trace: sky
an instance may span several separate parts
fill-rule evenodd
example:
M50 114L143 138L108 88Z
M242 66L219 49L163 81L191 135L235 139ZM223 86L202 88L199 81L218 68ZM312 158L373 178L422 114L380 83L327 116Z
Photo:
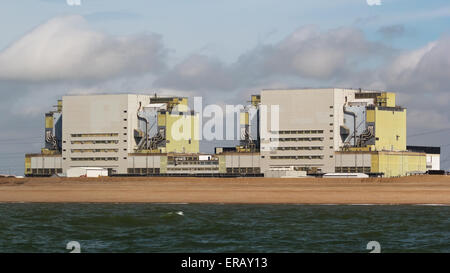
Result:
M4 0L0 12L0 127L0 173L23 174L24 153L38 152L43 144L44 113L50 110L63 95L93 93L143 93L185 96L203 96L204 103L227 104L239 104L263 88L328 87L348 87L391 91L397 93L397 103L407 108L408 132L408 145L442 146L441 164L443 169L450 169L450 90L450 2L446 0L317 0L313 1L291 0L131 0Z

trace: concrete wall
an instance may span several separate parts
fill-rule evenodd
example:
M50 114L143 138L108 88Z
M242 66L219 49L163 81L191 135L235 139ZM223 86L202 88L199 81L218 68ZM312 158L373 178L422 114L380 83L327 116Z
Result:
M161 159L162 155L148 155L150 156L142 155L132 155L128 156L128 168L160 168L161 166Z
M148 104L151 96L139 95L117 94L119 95L97 95L75 96L63 96L63 149L62 154L64 171L71 167L101 167L113 170L123 174L127 173L127 159L128 153L132 152L136 145L133 135L133 130L138 127L137 110L140 102L144 105ZM113 141L113 143L97 143L100 141ZM114 134L110 136L102 136L99 134ZM96 159L94 160L84 160L86 159ZM88 152L79 152L84 150ZM76 136L80 134L84 136Z
M336 172L350 172L350 170L356 170L353 172L371 172L372 160L372 153L368 152L336 152L335 157Z
M231 153L227 154L224 154L225 163L225 167L228 168L238 168L242 167L249 168L259 168L260 166L260 157L259 153Z
M267 116L261 112L261 136L263 137L264 124L266 123L269 130L273 130L270 118L270 110L272 105L279 105L280 114L279 117L279 131L297 131L299 130L310 131L322 130L322 133L311 133L279 135L278 138L303 138L305 137L320 138L323 140L299 141L280 141L277 147L270 149L270 139L266 138L261 138L261 155L262 159L261 163L262 171L264 172L273 168L292 166L302 168L316 168L323 172L334 172L334 151L337 150L341 142L339 138L339 127L344 123L343 106L345 102L345 96L349 100L354 99L355 90L351 90L328 88L330 89L310 89L288 90L263 90L261 93L261 105L267 106L268 112ZM312 156L313 158L291 159L279 159L279 156L283 157L290 156ZM321 150L307 149L303 147L321 147ZM278 147L290 147L286 150L282 150ZM303 150L295 150L295 146ZM320 159L315 158L320 155Z
M30 155L25 155L25 175L33 175L37 176L46 175L50 175L58 173L62 173L62 159L61 155Z

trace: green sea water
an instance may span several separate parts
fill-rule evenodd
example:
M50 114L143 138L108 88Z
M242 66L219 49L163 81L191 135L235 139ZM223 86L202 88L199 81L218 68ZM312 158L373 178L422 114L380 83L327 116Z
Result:
M0 252L71 252L65 248L68 242L76 241L80 244L81 252L248 252L337 252L370 252L366 249L368 241L377 241L381 247L381 252L450 252L450 206L394 206L284 205L141 204L45 204L17 203L15 204L0 204Z

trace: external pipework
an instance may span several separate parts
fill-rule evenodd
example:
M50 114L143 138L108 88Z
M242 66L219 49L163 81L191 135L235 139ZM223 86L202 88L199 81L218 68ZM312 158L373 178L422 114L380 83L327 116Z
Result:
M139 107L137 113L138 120L141 120L145 122L145 132L144 134L145 148L148 149L148 131L149 121L146 117L142 116L141 116L140 112L142 107L142 103L140 101L139 103ZM140 148L142 144L142 139L138 145L139 149Z
M344 104L343 109L344 114L350 115L353 116L354 125L353 130L353 134L354 142L353 146L356 146L356 114L353 112L346 110L346 106Z
M54 127L54 123L53 112L50 112L45 114L45 148L51 150L57 150L58 146L57 140L53 133Z

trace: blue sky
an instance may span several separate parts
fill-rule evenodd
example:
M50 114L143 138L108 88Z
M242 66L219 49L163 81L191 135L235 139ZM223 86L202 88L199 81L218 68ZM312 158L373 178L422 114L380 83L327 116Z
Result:
M0 173L7 171L18 173L23 171L23 152L39 152L43 115L63 94L74 93L156 91L166 94L194 96L202 94L207 102L222 103L235 103L262 88L317 86L338 86L390 90L398 93L398 101L408 108L408 131L411 135L450 127L450 114L447 107L450 102L450 58L447 53L450 48L450 2L445 0L381 0L381 5L368 5L366 0L320 0L312 1L290 0L134 0L81 0L81 6L69 6L66 0L4 0L0 12L0 114L4 117L0 122L0 127L9 129L0 133ZM409 138L408 143L416 145L424 144L437 146L449 144L448 130ZM444 146L442 159L448 158L450 146ZM445 161L442 166L450 169L450 161ZM108 64L106 71L98 63ZM21 141L30 136L32 141Z

